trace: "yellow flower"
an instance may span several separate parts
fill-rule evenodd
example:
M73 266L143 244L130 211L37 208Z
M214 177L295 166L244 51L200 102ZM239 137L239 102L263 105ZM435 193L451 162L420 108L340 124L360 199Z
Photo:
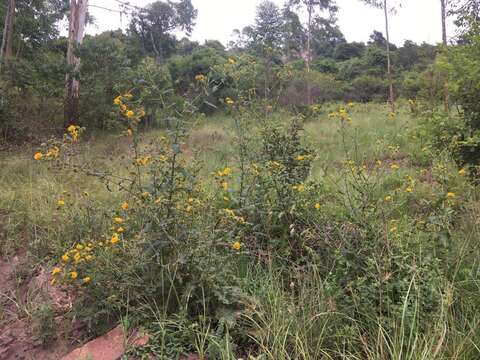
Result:
M396 164L393 164L389 167L393 170L398 170L399 168L400 167Z
M74 271L73 271L69 273L71 274L70 275L71 279L75 280L78 276L78 272Z
M187 212L191 212L193 209L194 208L190 205L188 205L185 210Z
M228 105L233 105L235 103L234 100L233 101L230 97L226 97L228 98L225 98L225 103Z
M305 160L306 156L304 155L298 155L297 158L298 161L301 161Z
M232 169L230 167L226 167L225 169L224 167L223 174L225 176L227 176L231 174L232 173Z
M43 158L43 154L40 152L38 152L34 154L34 159L37 161L41 160Z
M410 193L414 192L413 191L413 188L411 187L407 187L405 190L405 192Z
M116 232L119 234L123 233L125 230L123 227L120 227L116 229Z
M119 96L117 97L113 100L114 105L115 104L116 105L120 105L121 103L121 97Z
M77 250L81 250L85 247L81 244L77 244L76 247Z
M64 253L62 256L62 259L65 263L69 261L70 257L69 257L68 253Z
M453 192L448 192L447 194L447 198L455 198L456 196L457 195Z
M129 118L133 118L134 116L134 112L132 110L128 110L130 111L127 111L126 116Z
M57 206L61 207L65 205L65 201L63 199L59 199L58 201L57 199Z
M231 217L235 217L236 216L233 210L226 208L225 207L224 211L227 215Z
M119 238L118 234L114 233L116 234L113 234L110 241L113 245L119 242Z
M321 208L321 204L317 202L317 204L316 202L314 206L315 208L315 209L319 210Z
M91 281L91 277L88 276L82 279L83 283L85 283L85 284L90 282Z
M136 160L137 164L142 166L146 166L150 161L152 156L148 155L137 159Z
M77 126L76 126L72 124L73 125L70 125L67 129L68 132L71 133L75 133L77 130Z
M93 256L91 255L87 255L86 257L85 255L85 260L88 261L89 261L93 260Z
M80 262L81 258L81 255L78 251L74 256L74 260L76 263Z
M128 202L124 201L121 206L123 210L127 210L129 209L129 205Z
M55 267L54 269L53 267L52 273L51 271L52 275L56 276L55 275L61 272L61 269L59 267Z
M301 192L305 191L305 186L302 184L298 184L300 185L296 185L292 186L293 189L299 191L297 192Z
M384 200L386 201L384 202L391 202L393 200L392 196L388 195L389 196L386 196Z
M242 245L241 244L239 241L236 241L236 242L232 244L232 248L237 251L239 251L240 250Z
M228 183L227 181L223 181L221 184L222 187L225 191L228 190Z
M462 170L459 170L458 174L461 176L465 176L466 174L466 170L464 169L460 169Z
M201 82L205 81L205 76L202 74L198 74L195 76L195 80Z
M121 104L120 106L120 110L123 112L125 112L127 110L127 106L125 104Z
M114 220L114 222L118 224L122 224L125 220L123 218L119 217L115 217Z

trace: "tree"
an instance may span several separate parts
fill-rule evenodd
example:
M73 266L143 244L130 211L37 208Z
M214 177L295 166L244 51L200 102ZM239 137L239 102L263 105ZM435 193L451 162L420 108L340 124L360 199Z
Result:
M336 46L333 53L333 57L334 59L342 61L360 57L364 54L365 50L365 44L361 42L354 42L350 43L344 42L346 43L341 43Z
M198 12L193 6L191 0L182 0L178 2L173 2L169 1L158 1L148 5L146 8L138 10L133 14L129 27L130 34L134 37L138 38L141 44L144 54L154 54L158 62L162 62L174 52L176 39L173 32L178 31L184 31L189 36L193 29Z
M440 0L441 7L441 11L442 33L442 44L445 52L447 49L448 44L447 41L447 30L446 26L447 10L447 0ZM449 98L448 83L447 79L445 79L444 84L444 108L447 113L449 110Z
M254 26L252 29L252 47L258 55L264 58L266 68L264 82L264 95L266 99L270 93L269 84L272 63L275 57L279 55L282 47L284 25L282 15L277 5L271 1L265 0L257 8Z
M298 14L293 11L289 6L284 6L282 13L284 26L283 31L283 45L284 55L288 57L292 57L298 58L306 42L306 34L304 29L299 18Z
M252 44L256 51L262 56L269 56L280 51L282 44L283 33L284 25L281 13L277 5L271 1L265 0L257 7L255 22L252 31Z
M391 0L360 0L365 3L378 8L382 9L384 12L386 39L385 38L387 57L387 75L389 86L389 95L388 99L392 112L395 112L395 101L394 94L392 73L391 58L391 52L389 37L389 18L388 16L390 12L394 11L395 8L390 6Z
M8 0L8 4L5 16L4 27L1 44L0 51L0 69L3 62L7 59L12 56L12 45L13 31L15 12L16 5L14 0Z
M374 30L372 34L371 34L369 38L368 45L370 45L377 46L381 48L386 48L387 44L387 40L386 39L381 31ZM395 51L397 48L394 44L390 43L389 44L390 50Z
M64 17L68 10L68 0L7 0L5 9L0 8L0 22L3 28L0 52L0 60L5 58L5 56L27 57L32 61L37 56L36 51L44 48L53 40L58 36L58 21Z
M312 51L316 56L327 57L332 57L334 53L336 47L342 44L346 44L346 40L343 34L339 28L335 23L336 18L328 18L316 17L313 24L312 31Z
M455 16L455 25L457 26L460 39L461 43L467 40L471 40L469 35L473 35L469 32L472 30L472 24L474 28L476 23L477 27L480 20L480 0L444 0L447 1L447 16Z
M67 70L65 86L64 122L64 127L66 127L70 124L78 122L79 114L79 86L80 58L77 56L76 52L83 40L85 28L88 4L88 0L71 0L70 6L69 23L69 29L67 55Z
M310 66L312 58L311 46L312 38L312 33L315 16L319 16L320 12L327 11L329 14L330 18L332 18L338 9L335 4L335 0L289 0L288 5L293 6L297 8L305 8L307 15L307 30L306 53L306 63L307 73L311 72L310 71ZM309 105L311 102L311 98L310 89L307 89L307 98Z

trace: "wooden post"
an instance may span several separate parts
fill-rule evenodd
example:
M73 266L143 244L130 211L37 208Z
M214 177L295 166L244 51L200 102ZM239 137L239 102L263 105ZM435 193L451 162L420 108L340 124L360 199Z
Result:
M8 60L8 58L12 56L13 51L12 50L12 43L14 22L15 14L15 10L16 4L15 0L8 0L8 5L6 13L1 45L0 52L0 70L3 62Z
M80 69L80 58L77 57L75 53L76 48L82 43L84 35L87 9L88 7L88 0L71 0L70 3L69 26L69 30L67 54L66 58L68 67L66 75L64 114L64 127L68 127L72 123L78 124L79 112L79 86L80 86L78 77Z

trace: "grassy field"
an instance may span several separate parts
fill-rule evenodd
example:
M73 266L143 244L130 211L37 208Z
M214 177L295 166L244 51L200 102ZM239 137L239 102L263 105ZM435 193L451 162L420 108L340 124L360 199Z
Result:
M91 285L72 289L72 284L62 284L79 298L79 305L57 316L93 323L84 337L100 333L119 321L126 326L142 326L152 339L148 347L131 350L132 359L150 353L162 359L175 359L179 354L194 353L205 359L475 359L480 357L479 275L479 210L477 189L468 182L468 170L458 169L447 153L433 150L417 129L419 121L404 105L395 116L389 116L385 105L358 104L350 111L351 123L327 115L339 107L332 103L317 116L306 120L298 149L311 149L307 176L287 198L267 193L281 182L284 175L264 175L276 158L263 168L261 155L270 133L262 134L263 121L249 120L239 126L234 114L197 119L181 147L181 158L188 168L194 166L198 182L189 190L192 205L198 199L198 212L186 210L180 223L187 227L185 245L185 264L177 260L156 270L142 269L145 247L123 244L122 252L112 256L99 251L96 257L100 261ZM116 186L104 186L101 177L54 167L53 163L33 161L32 157L37 148L22 148L0 155L0 254L6 264L17 255L22 261L16 276L18 289L37 272L57 266L63 253L74 246L104 236L126 195ZM75 159L91 168L128 177L132 154L131 142L118 133L87 134L77 147ZM48 315L36 310L50 303L9 296L0 300L0 328L22 317L48 328ZM170 276L171 291L178 291L177 299L195 299L171 311L171 303L157 304L160 292L148 292L157 277ZM141 134L139 148L148 152L153 143L169 136L165 131L154 129ZM219 194L219 178L211 174L226 168L233 168L232 191ZM260 173L257 177L246 176L245 195L234 197L241 186L242 146L248 166ZM132 240L148 236L146 222L139 214L130 226ZM274 128L288 127L291 115L275 112L267 117ZM237 204L229 225L219 215L227 206L220 203L226 196ZM201 271L201 282L183 291L195 270ZM236 240L241 242L241 251L233 251L229 244ZM34 326L35 334L48 344L50 340ZM232 271L223 275L216 272L223 266ZM138 273L150 278L139 285ZM293 158L304 162L300 150ZM284 202L289 204L288 210L281 209Z

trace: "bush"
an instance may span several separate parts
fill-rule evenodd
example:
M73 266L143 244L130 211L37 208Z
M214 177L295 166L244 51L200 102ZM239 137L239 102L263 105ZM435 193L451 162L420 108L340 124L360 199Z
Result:
M349 98L356 101L365 102L376 100L379 101L384 101L387 96L388 86L385 80L380 78L367 75L363 75L356 78L352 81L352 89L349 93Z

